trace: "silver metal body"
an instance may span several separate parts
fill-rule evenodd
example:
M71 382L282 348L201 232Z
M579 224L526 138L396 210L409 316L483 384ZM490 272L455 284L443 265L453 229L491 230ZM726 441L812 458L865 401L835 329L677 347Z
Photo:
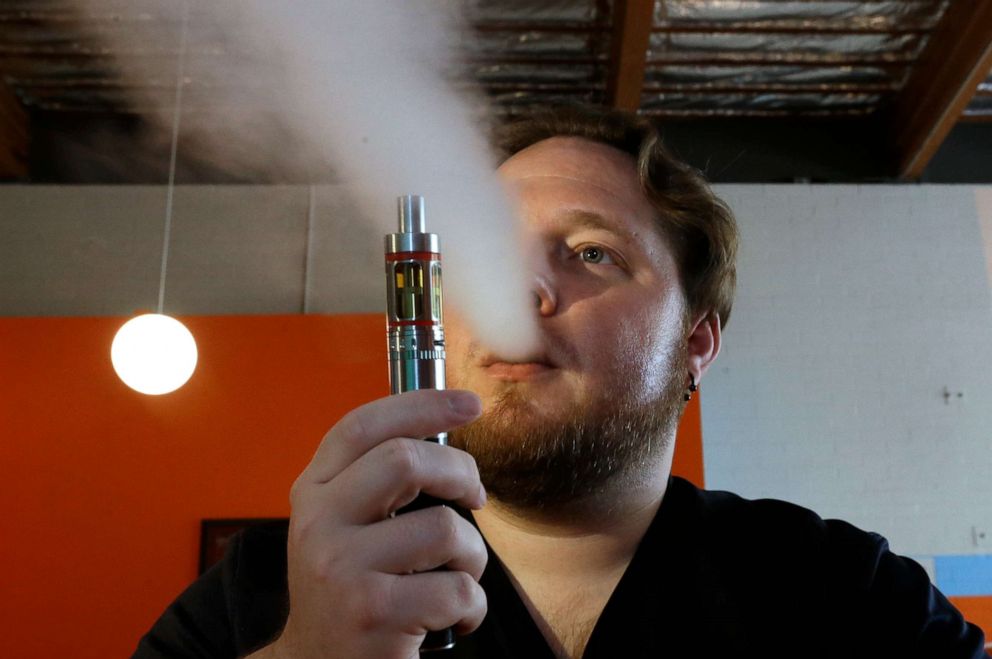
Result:
M421 389L445 390L445 355L441 295L441 267L438 235L425 232L424 197L409 195L398 198L399 216L399 232L386 235L385 244L387 292L387 339L390 387L392 394ZM447 444L447 433L425 439Z

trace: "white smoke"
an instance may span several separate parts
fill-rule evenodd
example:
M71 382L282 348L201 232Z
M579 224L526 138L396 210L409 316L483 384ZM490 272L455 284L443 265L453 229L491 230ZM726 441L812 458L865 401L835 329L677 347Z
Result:
M465 35L458 2L447 0L214 0L191 2L184 88L189 105L196 108L184 122L183 150L227 151L263 170L266 162L283 163L292 158L308 169L328 162L381 234L395 231L397 195L418 194L425 196L428 230L440 234L445 267L445 293L472 324L475 336L495 352L510 357L524 356L534 347L536 334L530 301L531 276L527 272L510 206L494 174L494 164L479 117L480 98L466 93L467 79L459 75L460 41ZM120 62L126 75L145 80L175 80L176 70L167 58L134 58ZM126 29L108 36L122 52L158 47L167 52L168 44L151 42L148 35ZM142 0L142 7L179 24L185 0ZM166 104L160 104L162 126L172 123ZM91 12L100 1L80 0ZM173 40L175 31L161 32Z

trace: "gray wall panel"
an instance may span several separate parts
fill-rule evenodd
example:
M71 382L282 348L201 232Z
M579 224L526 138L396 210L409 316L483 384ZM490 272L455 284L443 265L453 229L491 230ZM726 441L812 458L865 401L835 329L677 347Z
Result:
M0 316L80 316L125 315L157 308L166 196L165 186L0 186ZM203 315L299 313L303 310L310 188L306 186L178 186L175 194L165 298L166 313ZM315 186L315 203L311 235L308 309L315 313L381 312L382 308L382 235L367 226L340 186Z
M350 198L338 187L316 187L315 216L310 276L311 284L309 299L309 310L320 313L357 313L384 312L384 291L383 236L374 226L382 226L382 221L374 225L363 218Z
M7 316L103 315L129 313L138 308L153 308L157 300L159 260L162 242L161 219L164 212L165 188L157 186L104 187L8 186L0 188L0 314Z
M179 315L300 313L301 309L306 238L307 196L304 188L283 186L264 187L244 186L219 186L210 188L190 187L177 190L174 221L168 268L166 308Z

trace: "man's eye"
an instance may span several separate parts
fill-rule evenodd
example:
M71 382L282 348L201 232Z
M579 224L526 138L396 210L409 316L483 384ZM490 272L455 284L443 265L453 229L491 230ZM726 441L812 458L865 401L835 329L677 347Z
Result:
M587 246L582 249L580 253L580 257L584 262L594 264L613 264L614 261L611 255L602 248L597 246Z

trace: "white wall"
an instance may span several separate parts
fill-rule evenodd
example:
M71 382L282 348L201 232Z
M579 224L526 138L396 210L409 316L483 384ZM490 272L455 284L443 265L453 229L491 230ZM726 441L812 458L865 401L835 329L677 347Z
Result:
M745 496L781 498L806 505L826 517L838 517L887 536L896 552L913 555L991 553L990 543L975 542L973 527L992 536L992 300L986 251L992 231L983 236L976 199L992 228L991 190L964 186L774 186L720 186L719 191L738 214L742 235L738 296L719 359L703 384L701 398L707 487L735 491Z

